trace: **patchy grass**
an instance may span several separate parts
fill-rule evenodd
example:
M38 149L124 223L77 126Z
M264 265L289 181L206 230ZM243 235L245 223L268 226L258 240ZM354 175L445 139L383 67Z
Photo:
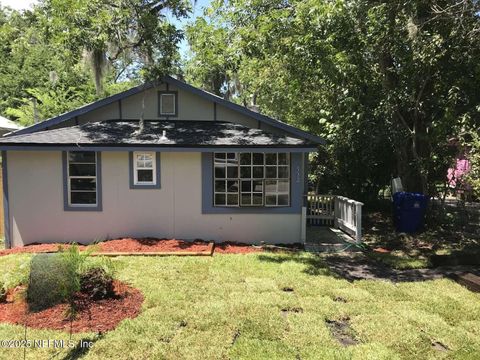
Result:
M114 260L119 278L140 289L145 297L142 313L137 318L124 321L114 330L99 337L91 333L73 334L73 340L88 339L94 342L92 349L61 349L57 348L27 349L26 359L68 358L97 359L223 359L227 358L242 359L392 359L475 358L480 352L480 296L447 279L427 282L393 284L385 281L360 281L350 282L332 275L319 258L309 254L285 254L217 255L213 257L121 257ZM336 339L327 322L341 322L348 318L348 333L355 338L356 345L344 346ZM51 339L68 341L69 335L63 332L27 329L27 340ZM0 323L0 339L24 339L24 328ZM0 349L0 358L23 358L23 349ZM0 267L13 266L15 261L22 261L18 254L0 258ZM442 352L437 344L442 344Z
M366 252L367 256L372 259L380 262L392 268L397 269L417 269L426 268L430 266L428 258L421 256L409 256L404 252L400 250L395 250L388 253Z
M412 235L396 233L392 221L392 217L389 211L367 213L364 220L364 234L363 239L370 249L382 248L390 251L385 253L367 252L368 256L393 268L401 269L416 268L423 268L431 266L430 257L437 255L468 254L475 252L480 253L480 233L478 225L480 221L480 209L449 205L443 209L438 206L430 211L427 220L426 231Z

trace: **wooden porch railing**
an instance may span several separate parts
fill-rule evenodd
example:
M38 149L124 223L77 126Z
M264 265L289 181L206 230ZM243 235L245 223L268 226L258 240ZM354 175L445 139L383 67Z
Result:
M335 217L335 195L307 195L307 221L309 225L316 225L333 226Z
M306 207L304 210L304 224L313 225L333 226L343 231L352 237L359 244L362 236L361 227L361 216L363 203L342 196L332 195L321 195L315 194L313 195L306 195Z

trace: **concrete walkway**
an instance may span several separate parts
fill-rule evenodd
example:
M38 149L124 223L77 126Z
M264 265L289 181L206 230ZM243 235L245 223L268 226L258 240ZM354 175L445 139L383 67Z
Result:
M305 250L312 252L320 252L333 253L346 251L351 252L356 252L360 250L356 246L355 248L353 239L340 230L334 228L330 228L326 226L307 226L306 237Z

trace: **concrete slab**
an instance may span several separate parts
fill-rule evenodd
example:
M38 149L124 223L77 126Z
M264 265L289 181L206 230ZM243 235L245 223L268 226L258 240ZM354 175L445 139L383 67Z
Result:
M327 252L360 251L360 249L356 247L353 239L342 231L337 229L324 226L307 226L306 237L305 250L313 252Z

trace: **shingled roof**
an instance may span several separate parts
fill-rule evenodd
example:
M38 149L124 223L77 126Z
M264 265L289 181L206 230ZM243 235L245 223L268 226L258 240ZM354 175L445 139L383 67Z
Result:
M2 148L12 146L137 146L174 147L297 147L314 148L317 144L304 139L299 139L292 137L275 135L259 129L253 129L237 124L226 122L202 121L145 121L145 128L142 135L137 135L139 124L138 120L109 120L62 128L0 138L0 144Z

